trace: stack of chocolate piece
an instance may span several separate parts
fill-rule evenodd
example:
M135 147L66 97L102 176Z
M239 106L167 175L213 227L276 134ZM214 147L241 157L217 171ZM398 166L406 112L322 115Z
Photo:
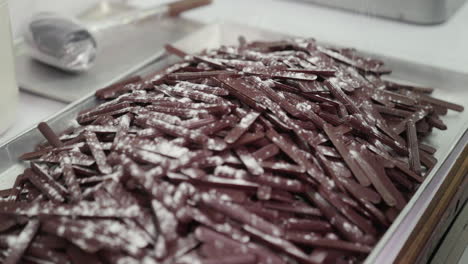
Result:
M462 111L464 107L430 97L432 89L403 85L382 80L381 75L391 72L380 61L359 56L354 50L321 46L311 39L295 39L277 42L247 42L241 37L239 46L225 46L193 56L168 45L167 50L181 57L182 61L148 77L136 77L96 92L96 96L106 102L79 114L77 121L79 125L58 136L44 123L38 127L48 141L33 152L24 154L21 159L30 161L31 166L18 177L12 189L2 191L0 205L0 263L230 263L353 263L363 261L437 162L433 155L436 149L421 142L434 129L447 129L440 118L449 110Z

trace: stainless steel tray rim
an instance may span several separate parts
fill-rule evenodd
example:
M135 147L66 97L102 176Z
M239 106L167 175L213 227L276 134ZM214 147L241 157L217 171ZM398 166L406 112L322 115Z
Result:
M47 122L54 119L59 118L63 113L76 107L80 105L83 101L87 100L92 97L94 97L95 92L93 91L82 97L82 98L75 101L69 104L63 108L58 112L38 122ZM25 134L36 129L37 127L37 123L29 128L26 129L21 132L16 136L13 137L0 145L0 149L7 147L10 144L15 141L19 139Z
M427 193L429 186L439 179L437 177L445 177L450 169L450 165L445 171L441 171L441 167L445 165L449 158L449 155L442 160L439 160L436 165L420 186L389 228L386 231L365 261L366 264L377 263L377 258L382 261L382 257L378 254L387 254L384 251L384 247L388 246L388 242L391 237L399 236L398 230L402 224L402 222L408 219L410 211L414 211L414 206L418 201L422 201L421 196L423 193ZM394 246L399 248L392 251L393 254L388 256L388 258L394 260L397 256L396 252L399 252L404 245L411 234L411 230L419 223L413 221L409 227L410 232L403 234L408 237L404 237L399 245ZM465 127L464 132L459 133L460 139L451 145L450 150L450 154L458 146L464 142L465 146L468 141L468 132L466 126ZM420 219L425 212L425 210L418 210L415 218ZM432 194L435 194L438 190L443 181L439 181L436 188L432 190ZM423 208L427 208L432 200L425 200Z

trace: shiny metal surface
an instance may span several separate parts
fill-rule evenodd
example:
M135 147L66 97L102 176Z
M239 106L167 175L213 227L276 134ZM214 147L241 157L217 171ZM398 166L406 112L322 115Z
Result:
M95 5L84 11L79 17L79 19L88 22L96 22L105 19L131 11L135 10L135 7L129 5L125 2L120 1L116 1L102 0Z
M357 0L353 1L349 0L301 0L326 6L339 8L357 12L372 16L380 16L406 22L421 24L437 24L442 23L449 19L467 0Z
M414 227L420 219L423 213L446 177L455 160L468 142L468 110L461 113L450 112L442 119L449 128L445 131L435 130L426 142L438 149L435 156L439 162L389 229L379 242L367 259L366 263L391 263L395 258ZM468 91L466 87L468 76L461 73L425 66L397 59L375 55L385 61L394 70L391 79L439 88L433 94L438 98L458 103L468 109ZM174 45L190 53L198 52L206 48L213 48L225 44L236 44L239 34L251 40L277 40L285 37L286 35L237 24L224 23L207 26L175 43ZM23 169L25 164L18 161L17 157L24 153L32 150L34 146L44 140L36 128L32 128L4 145L0 147L0 189L7 188L12 185L16 177ZM74 124L73 120L79 111L99 103L91 93L89 95L69 106L60 113L46 120L55 131L62 131ZM165 57L152 66L144 70L147 72L158 69L169 64L173 57Z

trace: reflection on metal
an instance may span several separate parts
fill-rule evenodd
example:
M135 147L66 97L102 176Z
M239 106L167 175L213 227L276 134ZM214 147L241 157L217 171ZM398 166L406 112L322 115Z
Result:
M135 10L136 8L129 5L124 2L118 1L101 1L88 9L78 16L80 20L88 22L92 22L107 19L113 16L125 13L129 11Z
M419 24L439 24L448 20L467 0L356 0L352 1L348 0L300 0L314 3L326 6L338 8L356 12L366 15L384 17L400 21Z

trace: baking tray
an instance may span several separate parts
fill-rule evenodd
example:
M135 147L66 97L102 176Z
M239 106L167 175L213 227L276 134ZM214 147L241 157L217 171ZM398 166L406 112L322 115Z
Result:
M449 128L445 131L435 130L426 142L438 149L435 156L439 161L433 170L383 237L379 242L367 259L366 263L389 263L394 260L416 224L439 188L460 153L468 141L468 111L457 113L450 111L443 119ZM439 88L433 93L436 97L463 105L467 109L468 90L465 86L468 82L468 76L461 73L413 63L393 58L371 54L386 62L394 71L391 78L396 80ZM203 28L173 44L187 52L194 53L209 48L214 48L223 45L236 44L239 34L251 40L276 40L288 37L287 35L248 26L230 23L217 23ZM33 147L44 140L37 128L32 128L0 147L0 189L12 186L16 177L24 168L25 164L16 160L22 153L31 151ZM74 119L81 110L97 105L99 103L94 97L92 93L82 99L70 105L61 112L46 120L55 131L63 131L75 124ZM174 57L166 56L144 70L143 74L163 67L175 61Z
M338 0L300 0L330 7L334 7L364 14L370 16L378 16L411 23L431 25L432 24L439 24L448 20L467 0L384 0L360 1Z

